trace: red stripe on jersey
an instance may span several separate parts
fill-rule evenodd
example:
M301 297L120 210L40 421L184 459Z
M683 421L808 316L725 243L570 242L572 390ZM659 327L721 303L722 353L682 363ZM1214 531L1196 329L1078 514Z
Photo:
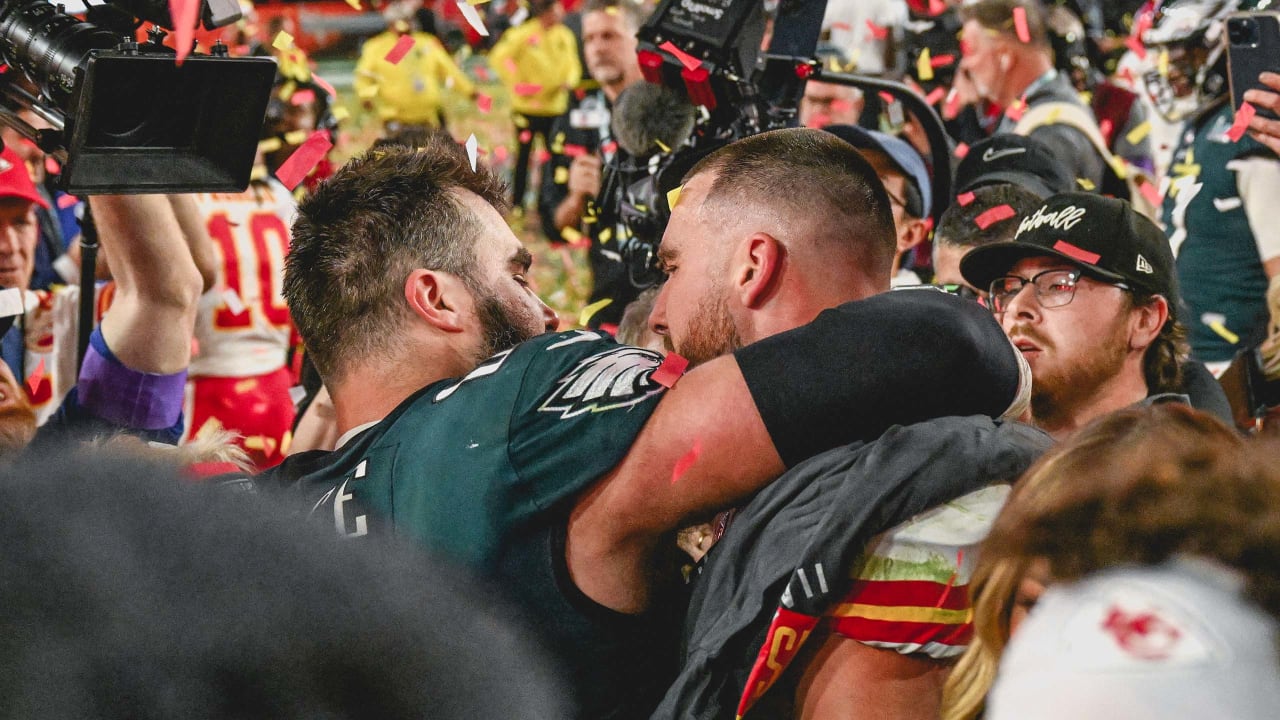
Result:
M966 585L948 587L945 583L929 581L914 581L908 580L894 581L856 580L841 603L854 603L885 606L904 606L936 608L954 610L964 610L970 607L970 601Z
M871 620L857 617L837 618L833 627L835 631L846 637L864 642L875 642L899 644L916 644L935 643L953 646L963 646L968 644L972 638L973 628L972 623L956 624L946 624Z

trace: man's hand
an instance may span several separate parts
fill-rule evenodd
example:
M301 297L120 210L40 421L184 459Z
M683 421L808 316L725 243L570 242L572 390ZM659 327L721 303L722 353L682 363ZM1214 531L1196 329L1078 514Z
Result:
M1265 71L1259 76L1259 81L1276 92L1270 92L1254 89L1249 90L1244 93L1243 99L1258 108L1269 110L1280 115L1280 74ZM1249 123L1250 136L1280 154L1280 121L1256 115Z
M603 165L601 158L593 154L583 154L574 158L570 166L567 184L569 195L584 198L597 196L600 191Z

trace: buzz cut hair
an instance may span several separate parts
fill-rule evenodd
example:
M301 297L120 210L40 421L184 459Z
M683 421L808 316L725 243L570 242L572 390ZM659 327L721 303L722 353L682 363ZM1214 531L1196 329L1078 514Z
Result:
M625 18L630 28L634 31L638 30L648 18L650 14L649 7L644 3L637 0L586 0L580 9L582 15L593 12L605 12L611 14L619 13Z
M418 267L456 274L469 288L479 288L474 245L482 230L481 220L462 203L461 194L471 192L502 214L507 209L505 184L490 170L478 164L474 172L463 148L446 136L434 135L420 147L384 146L352 159L301 203L292 230L291 250L286 259L283 290L293 320L314 364L327 383L342 376L349 365L372 352L393 352L399 347L400 329L409 312L404 301L404 284L408 274Z

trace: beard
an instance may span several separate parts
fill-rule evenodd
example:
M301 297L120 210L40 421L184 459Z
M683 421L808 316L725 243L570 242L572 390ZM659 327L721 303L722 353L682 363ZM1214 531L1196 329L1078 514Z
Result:
M1128 344L1122 314L1106 332L1101 342L1077 361L1064 361L1060 358L1053 358L1060 366L1033 368L1033 383L1031 401L1033 420L1038 425L1056 425L1060 419L1071 416L1082 404L1090 402L1099 388L1120 373L1128 353ZM1028 332L1022 336L1042 347L1046 347L1044 339Z
M21 399L17 404L0 410L0 459L15 457L22 452L35 436L37 425L36 413L25 400ZM15 391L22 394L23 390L19 389Z
M688 327L686 335L675 351L689 361L691 368L731 352L741 347L742 343L735 324L729 312L727 300L724 293L717 287L713 287L701 300Z
M481 344L477 352L476 365L497 353L511 348L541 333L543 328L537 318L530 318L524 308L518 308L502 301L497 295L487 288L477 289L477 311L482 333Z

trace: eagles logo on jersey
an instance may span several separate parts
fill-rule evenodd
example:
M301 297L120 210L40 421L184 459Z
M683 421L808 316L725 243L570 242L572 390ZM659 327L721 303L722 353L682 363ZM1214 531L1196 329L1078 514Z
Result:
M652 380L653 371L662 363L662 356L654 352L637 348L624 347L604 352L584 359L567 375L557 382L557 388L539 408L539 412L560 412L562 419L571 418L586 412L599 412L632 406L655 394L662 392L665 388Z

